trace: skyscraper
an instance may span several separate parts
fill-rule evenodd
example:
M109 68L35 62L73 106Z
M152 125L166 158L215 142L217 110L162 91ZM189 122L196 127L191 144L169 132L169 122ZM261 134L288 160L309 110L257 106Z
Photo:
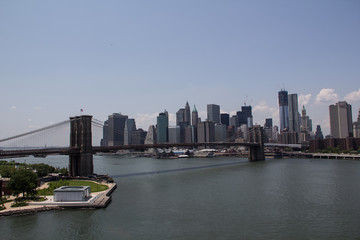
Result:
M272 118L266 118L265 121L264 128L272 128L273 127L273 123Z
M195 132L196 128L196 127L192 125L188 125L190 126L186 126L184 130L184 142L187 143L194 143L196 139L197 135L196 130Z
M166 110L162 113L159 113L159 115L157 118L157 143L167 143L168 141L168 113Z
M108 146L108 142L109 136L108 138L109 130L109 126L108 121L107 119L104 123L103 130L103 138L101 140L100 145L103 146Z
M176 124L177 126L181 124L179 123L183 124L185 121L185 109L182 108L180 109L176 112Z
M235 128L239 127L239 123L238 116L237 115L233 115L230 119L230 126L233 126Z
M194 104L194 108L192 112L192 125L194 125L196 127L199 121L197 120L199 120L198 117L198 112L195 105Z
M265 142L269 142L273 141L273 127L272 118L267 118L266 117L264 126L263 130L264 128L265 138Z
M137 131L136 130L136 126L135 119L127 119L125 123L124 134L124 145L129 145L133 144L132 139L133 132Z
M317 125L315 134L315 138L316 140L320 140L324 139L323 134L321 128L321 126L319 125Z
M185 108L180 108L176 114L176 126L179 126L180 128L180 135L179 133L180 141L181 143L185 142L185 128L190 125L190 108L188 102L186 102L186 104ZM176 134L177 130L176 131L172 129L172 133L175 132ZM169 142L170 140L170 134L169 136ZM189 136L190 139L193 137ZM174 140L173 138L172 141Z
M227 128L226 125L220 123L216 123L218 124L215 124L214 128L215 134L214 141L217 142L222 142L226 141L226 132Z
M288 92L284 90L282 90L278 92L279 108L280 127L280 131L281 133L284 129L288 129L289 127L289 118L288 99Z
M200 122L198 125L197 134L198 138L198 142L214 142L215 140L215 123L211 121L203 121L205 122Z
M230 122L229 121L230 117L229 119L229 114L225 113L221 113L221 123L227 126L229 126Z
M241 109L242 109L241 111L237 111L238 125L239 126L243 125L241 124L245 124L249 127L251 127L252 123L252 107L250 106L242 106Z
M307 116L305 107L303 106L301 117L301 132L309 132L310 130L310 121L309 116Z
M150 125L148 129L148 130L144 143L147 144L155 144L157 139L156 130L155 126L154 125Z
M180 126L171 126L173 127L168 127L168 142L171 143L180 143Z
M190 107L188 102L186 102L184 113L184 121L186 124L186 126L191 125L191 118L190 111Z
M360 109L359 109L357 121L353 123L353 133L355 138L360 138Z
M220 106L215 104L208 104L207 107L207 120L210 121L211 121L215 123L220 123Z
M310 139L310 134L311 122L309 118L310 117L306 115L306 110L304 106L303 107L301 116L301 120L300 133L299 137L300 142L305 143L309 141Z
M107 129L108 133L107 134L107 145L105 146L111 146L124 145L124 135L125 123L129 116L123 115L120 113L115 113L113 114L108 116L108 121L107 119L108 124Z
M144 144L146 136L147 136L147 132L140 128L132 132L131 143L132 144Z
M334 105L330 105L329 107L330 123L330 131L333 138L341 138L352 137L353 135L352 116L352 112L351 105L346 103L345 101L340 101Z
M289 127L289 131L290 131L298 133L300 132L300 125L299 121L300 119L300 115L298 111L298 99L297 94L289 94L288 97L288 109L289 123L288 121Z
M201 122L198 116L198 112L195 105L194 104L194 108L192 112L192 131L191 129L192 135L192 142L197 142L198 140L197 133L198 135L197 129L198 123L200 123Z

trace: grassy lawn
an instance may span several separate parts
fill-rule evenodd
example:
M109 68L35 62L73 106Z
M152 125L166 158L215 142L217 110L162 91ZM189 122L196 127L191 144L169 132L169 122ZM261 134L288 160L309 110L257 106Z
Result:
M51 182L49 184L49 188L45 189L38 190L38 195L42 196L47 195L53 195L53 190L62 186L90 186L91 190L91 192L96 192L103 191L108 189L108 186L106 185L99 184L95 182L82 180L59 180L61 181Z

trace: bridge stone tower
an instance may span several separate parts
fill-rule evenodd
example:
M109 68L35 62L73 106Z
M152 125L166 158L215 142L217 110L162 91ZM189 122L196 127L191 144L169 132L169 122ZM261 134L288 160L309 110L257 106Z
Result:
M93 175L93 164L92 141L92 132L91 128L92 116L86 115L81 116L70 117L70 148L78 148L80 152L73 154L69 155L69 176L86 176Z
M260 145L256 146L252 146L250 147L249 156L249 161L258 161L265 160L264 147L264 132L263 127L262 127L258 125L254 125L253 127L249 129L249 142L257 143Z

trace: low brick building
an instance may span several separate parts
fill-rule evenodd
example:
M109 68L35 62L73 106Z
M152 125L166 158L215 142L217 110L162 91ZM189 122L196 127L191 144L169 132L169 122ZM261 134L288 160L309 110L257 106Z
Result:
M333 138L318 140L310 140L309 146L310 148L310 152L317 152L324 149L330 148L334 148L338 147L338 145L341 150L358 150L360 146L360 138L346 137L348 138Z
M11 195L12 193L12 192L7 186L10 180L10 178L0 178L0 198L6 195Z

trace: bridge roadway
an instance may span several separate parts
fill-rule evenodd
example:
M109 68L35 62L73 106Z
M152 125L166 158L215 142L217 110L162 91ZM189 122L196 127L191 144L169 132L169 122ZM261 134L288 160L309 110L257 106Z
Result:
M65 155L76 154L80 152L80 148L71 148L67 147L69 148L48 148L28 149L10 150L6 150L0 151L0 158L13 157L21 156L36 155Z
M261 145L258 143L252 143L248 142L244 143L230 142L212 142L208 143L173 143L151 144L128 145L112 146L105 146L107 147L99 146L93 146L91 150L91 154L100 153L112 152L120 150L132 150L130 149L139 150L143 150L151 148L160 148L183 147L181 148L190 147L194 148L201 147L211 147L220 146L229 147L234 146L257 147ZM43 148L33 149L11 150L6 150L0 151L0 156L1 158L21 156L34 155L68 155L79 154L82 150L79 148L69 148Z

